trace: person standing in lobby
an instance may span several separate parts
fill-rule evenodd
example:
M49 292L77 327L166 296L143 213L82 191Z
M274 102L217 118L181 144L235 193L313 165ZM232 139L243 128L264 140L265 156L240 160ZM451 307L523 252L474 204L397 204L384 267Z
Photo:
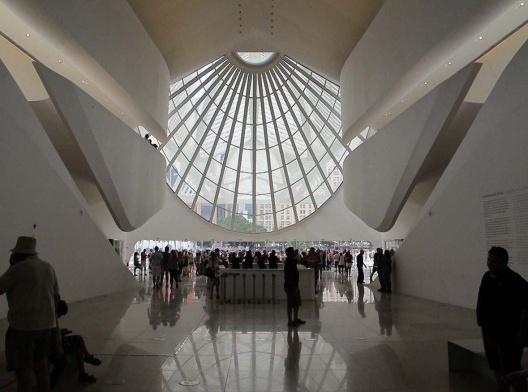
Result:
M163 255L160 251L159 253L159 249L156 245L153 252L150 257L150 263L153 280L153 287L156 288L160 287L162 283L162 265Z
M363 284L364 282L364 273L363 269L364 263L363 257L364 251L361 249L357 257L356 256L357 271L358 269L357 283L359 284Z
M478 324L481 328L485 352L490 368L494 371L498 385L500 391L509 391L509 387L503 378L507 374L521 370L521 361L523 350L523 345L521 339L521 324L522 314L528 310L528 282L508 267L509 254L503 247L493 247L489 250L487 261L488 271L484 274L480 285L476 312ZM527 391L526 379L518 378L511 382L515 392Z
M299 272L297 268L297 263L296 254L293 248L290 247L286 249L286 258L284 268L284 287L287 297L287 304L288 326L297 326L306 322L298 318L298 313L299 308L301 305L301 299L299 287Z
M9 269L0 277L0 294L6 294L9 308L8 313L9 326L5 340L7 369L16 371L18 390L23 392L32 390L32 374L34 374L39 392L50 391L48 365L48 358L51 354L56 344L56 308L60 298L58 284L54 269L51 265L37 257L35 237L19 237L12 252Z

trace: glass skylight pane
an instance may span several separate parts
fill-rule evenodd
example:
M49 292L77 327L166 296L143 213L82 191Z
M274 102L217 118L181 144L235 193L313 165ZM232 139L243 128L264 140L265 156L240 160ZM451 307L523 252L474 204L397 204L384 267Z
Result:
M297 161L298 160L293 161L287 165L288 174L289 174L290 183L294 183L302 177L302 173L299 165Z
M201 197L199 197L197 202L197 206L196 207L198 212L204 219L209 220L211 216L212 212L212 204Z
M236 179L236 171L228 167L226 167L224 171L224 174L222 182L222 186L226 189L234 192L235 191Z
M217 186L213 182L208 179L204 179L200 193L200 197L201 196L205 199L210 201L214 200L214 198L216 191Z
M238 192L244 194L251 194L252 192L253 181L253 177L251 174L247 173L240 173L240 177L239 184Z
M278 229L281 229L289 226L295 223L293 208L287 208L277 214L277 219Z
M299 222L308 216L313 212L315 211L315 208L312 202L310 197L308 197L298 203L295 208L296 208L298 218Z
M221 187L219 193L218 197L217 204L222 204L224 209L229 209L231 212L232 206L231 208L234 198L234 192L232 192L222 188Z
M279 168L279 169L272 171L272 175L274 186L274 190L277 191L286 188L287 184L284 169L283 167Z
M354 150L362 144L362 140L358 137L353 138L349 144L349 146L352 151Z

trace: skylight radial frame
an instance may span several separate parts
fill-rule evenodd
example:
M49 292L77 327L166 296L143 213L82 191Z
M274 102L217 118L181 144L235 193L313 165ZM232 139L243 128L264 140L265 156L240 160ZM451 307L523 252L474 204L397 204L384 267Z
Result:
M342 180L341 162L350 151L349 146L343 143L341 132L339 86L283 54L276 54L271 62L261 66L244 66L233 56L222 56L179 81L171 88L169 111L170 120L169 139L162 147L168 163L167 181L180 198L205 220L228 229L247 232L275 231L299 222L322 206L336 191Z

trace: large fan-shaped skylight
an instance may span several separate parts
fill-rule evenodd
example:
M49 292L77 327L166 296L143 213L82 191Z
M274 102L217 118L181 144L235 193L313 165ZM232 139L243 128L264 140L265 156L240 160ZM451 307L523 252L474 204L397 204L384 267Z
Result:
M167 183L190 208L208 221L229 229L244 232L269 232L289 226L306 218L325 202L342 183L341 165L349 150L341 138L339 86L288 57L281 55L271 68L242 69L229 55L218 59L172 85L169 106L169 138L162 150L168 162Z

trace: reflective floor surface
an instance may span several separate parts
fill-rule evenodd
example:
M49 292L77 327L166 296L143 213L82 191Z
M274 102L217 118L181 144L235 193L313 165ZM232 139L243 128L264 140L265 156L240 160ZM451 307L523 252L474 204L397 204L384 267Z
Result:
M149 279L139 279L142 287L139 291L119 293L71 305L69 315L62 319L61 327L71 329L84 337L89 349L104 362L100 367L87 367L87 372L97 376L98 382L90 385L80 385L70 372L55 389L63 391L205 391L265 391L269 392L288 391L384 391L477 391L482 392L494 390L493 385L475 375L449 373L447 369L447 340L480 338L473 311L394 294L390 295L378 293L375 285L356 286L354 278L341 277L332 272L324 272L318 301L303 301L300 316L308 322L298 329L287 329L285 304L265 305L222 305L205 298L205 279L188 280L175 289L153 290ZM8 384L13 375L3 373L0 383ZM13 391L17 388L12 384L1 390Z

